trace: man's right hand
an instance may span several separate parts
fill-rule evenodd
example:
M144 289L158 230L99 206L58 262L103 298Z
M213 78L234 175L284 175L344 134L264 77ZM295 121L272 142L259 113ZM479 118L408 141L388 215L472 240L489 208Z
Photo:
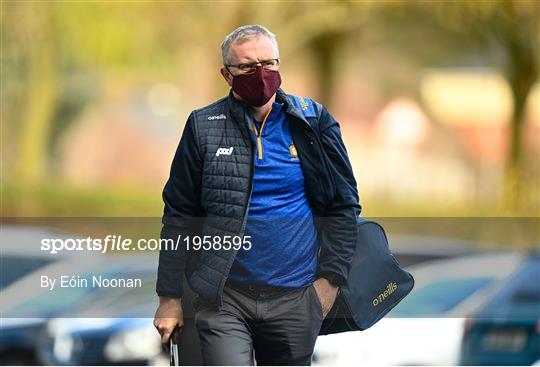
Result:
M163 345L167 345L175 327L181 328L184 324L183 317L182 303L180 298L176 298L160 297L160 302L154 318L154 325L160 334ZM178 341L174 340L172 341L176 342Z

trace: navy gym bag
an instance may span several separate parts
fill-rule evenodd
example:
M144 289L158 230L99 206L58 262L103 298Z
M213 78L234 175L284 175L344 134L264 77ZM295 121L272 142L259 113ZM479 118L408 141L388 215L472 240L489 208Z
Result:
M411 274L401 268L399 264L390 251L386 235L383 229L378 223L359 217L357 223L357 229L358 233L355 252L347 282L342 288L332 308L324 320L318 335L323 335L358 330L365 330L373 325L382 318L406 296L412 289L414 285L414 280Z

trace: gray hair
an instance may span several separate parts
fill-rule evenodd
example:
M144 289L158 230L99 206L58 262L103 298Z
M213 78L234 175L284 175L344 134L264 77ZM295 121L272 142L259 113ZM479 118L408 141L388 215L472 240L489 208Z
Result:
M278 52L278 45L277 40L275 35L265 27L261 25L245 25L239 27L226 36L221 44L222 61L224 65L228 64L227 58L230 46L234 41L244 42L255 37L264 36L268 38L272 43Z

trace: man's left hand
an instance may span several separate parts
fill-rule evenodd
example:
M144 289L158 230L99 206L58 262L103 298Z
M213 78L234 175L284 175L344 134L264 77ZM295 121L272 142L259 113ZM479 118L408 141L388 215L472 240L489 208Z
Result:
M339 287L332 285L327 279L323 278L318 278L313 284L316 291L318 297L323 308L323 316L325 317L331 309L337 297L338 293Z

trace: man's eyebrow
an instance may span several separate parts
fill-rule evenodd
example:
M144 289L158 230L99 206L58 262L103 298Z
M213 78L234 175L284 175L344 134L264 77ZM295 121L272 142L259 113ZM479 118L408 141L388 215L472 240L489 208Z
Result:
M267 56L269 57L265 57L258 59L249 58L245 57L240 59L243 60L238 62L240 64L257 62L266 61L276 59L276 57L272 56Z
M257 62L258 60L253 58L247 57L243 57L239 59L242 60L238 62L240 63L248 63Z

